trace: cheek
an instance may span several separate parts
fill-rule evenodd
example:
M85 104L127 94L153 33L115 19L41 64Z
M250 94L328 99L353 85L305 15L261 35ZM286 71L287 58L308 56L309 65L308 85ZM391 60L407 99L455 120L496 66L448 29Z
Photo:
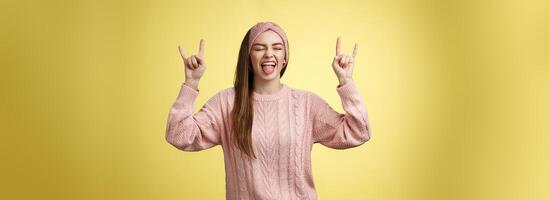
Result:
M279 52L281 53L278 53L276 57L278 58L276 59L280 62L278 63L282 63L285 59L284 60L285 56L285 53L283 52Z
M250 59L252 63L253 65L254 63L254 65L260 61L260 56L256 54L251 53L253 54L250 55Z
M278 58L280 57L284 57L285 53L283 50L277 50L273 52L274 56Z

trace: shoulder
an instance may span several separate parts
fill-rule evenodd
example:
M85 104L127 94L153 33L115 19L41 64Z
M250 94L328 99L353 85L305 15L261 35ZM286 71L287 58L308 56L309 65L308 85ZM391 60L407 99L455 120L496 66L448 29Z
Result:
M234 91L229 88L224 88L220 90L219 90L211 96L210 97L206 102L206 104L215 105L220 105L218 104L224 105L227 100L229 96L233 95L234 97Z
M233 97L234 95L234 89L232 88L227 87L225 88L224 88L220 90L216 93L215 93L214 97L220 98L221 99L227 98L227 97L232 95Z
M232 98L230 99L234 98L235 94L235 88L233 87L226 87L224 88L218 92L218 96L219 95L226 98Z
M317 113L326 110L327 107L329 107L328 103L319 95L315 92L302 89L300 89L292 88L290 91L292 100L293 98L294 106L300 107L310 113L313 117L317 115Z
M314 104L318 102L322 102L323 100L317 93L303 89L297 88L290 88L291 94L295 99L309 102L312 104Z
M232 99L233 100L235 95L235 91L234 87L225 87L217 92L212 98L214 98L218 100L224 104L224 106L228 102L232 103Z
M323 101L323 99L317 94L311 91L305 90L305 89L289 87L288 85L288 91L289 89L288 95L291 95L294 99L307 101L314 102ZM231 101L231 103L235 96L235 88L233 87L227 87L222 89L215 94L215 96L217 96L223 100L230 101Z

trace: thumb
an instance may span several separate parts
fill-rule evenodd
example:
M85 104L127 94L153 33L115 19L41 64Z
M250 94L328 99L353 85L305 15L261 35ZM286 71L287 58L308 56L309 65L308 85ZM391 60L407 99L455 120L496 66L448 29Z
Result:
M194 57L196 58L198 63L201 64L205 63L204 62L204 58L203 58L199 56Z
M342 56L340 55L338 55L334 57L333 62L334 63L339 62L341 60Z

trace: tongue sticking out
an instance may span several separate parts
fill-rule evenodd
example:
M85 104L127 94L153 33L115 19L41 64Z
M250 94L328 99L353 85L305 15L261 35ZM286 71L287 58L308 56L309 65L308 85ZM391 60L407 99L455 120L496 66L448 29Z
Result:
M263 71L265 74L269 74L273 73L274 69L274 66L268 65L266 66L262 66Z

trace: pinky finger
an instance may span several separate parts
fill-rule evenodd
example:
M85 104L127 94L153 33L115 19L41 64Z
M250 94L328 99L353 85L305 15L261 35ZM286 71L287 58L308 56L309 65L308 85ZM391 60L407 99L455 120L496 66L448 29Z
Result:
M348 64L349 57L348 56L344 56L343 60L343 64L342 64L345 68Z
M185 62L185 66L190 69L193 69L191 61L191 59L186 59Z
M191 57L193 58L193 64L195 69L198 68L198 61L196 60L196 56Z

